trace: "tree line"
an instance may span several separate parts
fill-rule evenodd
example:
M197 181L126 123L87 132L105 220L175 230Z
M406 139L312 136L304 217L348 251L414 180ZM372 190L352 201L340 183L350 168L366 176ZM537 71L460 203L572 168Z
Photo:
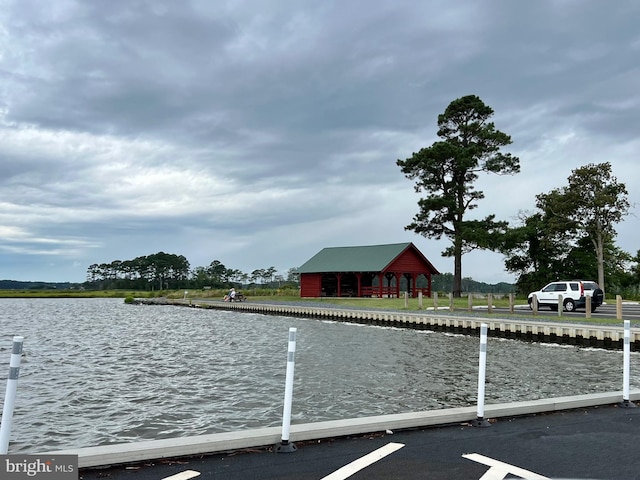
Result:
M87 280L83 286L88 289L98 289L102 290L115 289L151 290L202 289L206 287L223 288L257 285L274 288L287 287L297 288L299 284L299 276L296 268L290 268L285 276L279 274L273 266L263 269L255 269L249 274L233 268L228 268L218 260L214 260L207 267L201 266L191 269L188 262L184 256L160 252L151 255L137 257L132 260L117 260L107 263L90 265L87 271ZM509 283L489 284L464 277L462 283L464 291L482 293L514 293L514 285ZM454 281L452 273L445 273L432 277L432 287L434 291L451 292ZM48 284L34 284L20 288L54 288ZM12 285L4 288L18 288L15 281ZM66 289L76 284L67 284Z
M295 267L289 270L286 277L278 274L276 268L272 266L264 269L255 269L249 274L237 269L228 268L218 260L214 260L207 266L199 266L192 269L185 256L159 252L154 254L137 257L131 260L115 260L109 263L93 264L88 267L85 288L98 289L172 290L188 288L201 289L206 287L217 288L225 288L233 285L274 284L283 286L287 283L297 283L297 276Z
M550 281L562 279L594 279L611 293L628 292L636 295L640 289L640 249L635 257L615 246L616 226L629 212L631 206L625 184L618 181L613 174L611 163L589 164L573 170L566 186L537 195L534 212L520 212L517 226L498 219L491 213L480 219L469 219L469 214L486 195L474 186L481 173L513 175L520 173L520 159L501 150L512 143L510 136L498 130L490 120L495 112L474 94L453 100L437 120L439 140L404 160L398 159L396 163L408 179L415 181L414 190L425 195L418 200L418 212L405 228L428 238L448 238L452 244L441 253L454 259L453 295L460 296L463 289L462 256L477 248L505 254L505 269L517 275L516 289L521 293L537 290Z

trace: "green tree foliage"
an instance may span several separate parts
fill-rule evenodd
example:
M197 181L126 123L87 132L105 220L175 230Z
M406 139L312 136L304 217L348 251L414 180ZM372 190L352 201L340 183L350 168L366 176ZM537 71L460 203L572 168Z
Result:
M237 269L227 268L220 260L214 260L207 267L199 266L190 271L189 263L184 256L160 252L152 255L138 257L132 260L115 260L110 263L90 265L87 271L87 280L84 284L85 288L106 289L125 289L152 290L194 288L200 289L206 287L220 288L232 286L247 285L250 280L254 283L259 280L261 285L265 287L275 285L282 286L285 282L283 278L277 275L277 271L274 266L264 269L255 269L251 276ZM296 286L297 280L287 280L288 286Z
M610 281L609 291L613 293L623 295L624 298L640 298L640 251L639 249L634 257L628 254L627 261L618 272L614 279Z
M503 243L503 251L507 256L505 264L507 270L520 275L517 282L519 291L529 291L539 288L547 282L565 278L596 279L603 289L609 279L618 285L623 283L624 272L631 256L615 247L614 240L616 234L614 226L629 210L626 187L614 178L609 162L597 165L591 164L575 169L569 177L567 186L536 196L537 212L521 218L522 224L508 232Z
M508 229L503 239L501 250L506 255L505 266L507 271L518 274L517 288L520 293L525 293L536 290L550 281L565 278L563 273L565 270L564 259L568 257L571 250L571 245L566 238L565 232L552 229L548 223L548 217L541 212L528 215L522 212L520 216L521 225Z
M462 291L468 293L490 293L503 294L514 293L514 285L509 283L501 282L497 284L489 284L476 281L469 277L464 277L462 280ZM432 282L432 290L436 292L441 292L445 293L452 292L454 281L454 275L451 273L442 273L442 274L434 276ZM420 278L418 282L418 287L426 287L426 282L422 283Z
M442 139L423 149L404 160L397 160L397 164L408 179L415 180L415 191L427 194L418 201L419 211L414 217L413 222L405 228L429 238L440 239L444 236L451 240L452 244L442 255L454 257L454 296L460 296L462 289L462 255L477 248L495 250L507 226L507 222L496 222L493 214L481 220L467 220L467 213L478 207L477 202L484 198L484 192L475 189L474 184L480 173L511 174L519 173L519 158L500 152L501 148L512 143L510 136L496 129L494 124L489 121L494 112L475 95L469 95L453 101L438 118L438 136Z
M227 268L219 260L215 260L210 263L206 270L210 286L219 287L224 285L226 281L227 275Z
M190 264L184 256L159 252L151 255L138 257L132 260L126 261L115 260L108 264L93 264L89 266L87 273L87 286L102 289L115 288L160 289L181 288L190 275Z
M574 170L568 179L568 186L552 193L549 199L550 209L554 219L561 221L566 221L570 230L579 236L588 238L591 243L597 264L598 282L604 291L605 279L604 269L605 259L605 245L614 238L616 234L615 227L629 211L628 193L624 183L620 183L612 173L612 167L610 162L598 164L589 164Z
M299 281L299 276L298 269L296 268L290 268L287 272L286 282L298 283Z

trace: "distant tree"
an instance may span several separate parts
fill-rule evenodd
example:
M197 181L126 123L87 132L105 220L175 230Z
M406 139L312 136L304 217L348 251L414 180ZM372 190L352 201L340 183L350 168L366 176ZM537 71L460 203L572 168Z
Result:
M615 227L629 211L630 205L625 184L618 182L612 173L612 168L609 162L598 164L589 164L574 170L568 178L568 186L537 196L538 202L544 204L551 225L555 225L556 230L563 229L578 238L587 237L591 245L597 267L597 280L603 290L605 290L605 252L607 243L612 242L616 235Z
M273 278L277 271L275 267L273 266L272 266L264 270L264 273L263 278L266 284L268 281L269 283L273 282Z
M207 268L207 272L213 285L218 287L223 285L226 281L226 275L227 269L224 264L218 260L213 260Z
M91 264L87 272L87 286L94 288L136 288L143 289L157 285L160 289L173 287L179 288L187 284L190 274L190 267L186 257L162 252L125 261L115 260L110 263Z
M510 136L496 129L489 120L495 112L474 94L453 101L438 118L438 135L442 140L422 149L407 159L397 161L406 177L416 181L415 189L418 193L424 191L427 195L418 201L419 211L414 217L413 222L405 228L429 238L439 239L445 236L451 240L452 246L443 251L443 255L454 257L454 279L453 296L460 296L462 288L462 255L476 248L495 249L499 238L507 227L507 222L496 222L493 214L482 220L466 220L468 211L477 208L477 201L484 199L484 193L475 189L474 185L479 173L514 174L520 171L519 159L509 154L502 154L499 149L512 143Z
M287 272L286 280L289 282L293 282L298 283L299 281L299 276L298 269L294 267L291 267Z
M257 283L255 282L259 279L263 281L264 281L265 273L264 269L255 269L250 275L250 279L252 283Z
M97 281L99 277L99 271L98 264L91 264L88 268L87 270L86 281L91 283Z
M237 269L227 269L227 281L232 283L237 282L242 282L242 278L243 272Z
M192 271L191 276L191 283L194 288L201 288L205 286L210 286L210 278L205 267L199 266Z
M519 217L520 225L508 229L501 244L501 251L505 256L505 270L518 275L516 284L519 292L526 293L540 288L551 280L557 280L563 278L566 269L565 262L572 248L572 243L565 230L552 228L549 224L548 218L543 211L529 214L521 212ZM539 209L544 210L544 206L538 202Z

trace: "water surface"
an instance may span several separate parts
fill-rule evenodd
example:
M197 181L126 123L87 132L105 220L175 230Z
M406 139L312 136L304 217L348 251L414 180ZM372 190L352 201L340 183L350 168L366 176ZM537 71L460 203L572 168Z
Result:
M3 402L13 335L22 335L25 339L9 453L27 453L281 425L289 326L298 328L292 424L375 415L476 405L478 337L247 313L173 307L125 305L122 299L1 299L0 304L0 348L1 398ZM622 390L622 352L489 338L488 342L486 404L599 392ZM631 354L632 373L637 370L638 354ZM632 376L632 389L639 386Z

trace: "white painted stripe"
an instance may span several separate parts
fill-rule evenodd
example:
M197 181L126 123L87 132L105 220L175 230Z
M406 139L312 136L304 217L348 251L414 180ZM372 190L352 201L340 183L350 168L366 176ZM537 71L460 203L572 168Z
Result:
M464 454L462 457L491 467L490 470L483 475L480 480L501 480L505 478L510 474L528 480L549 480L548 477L543 476L509 464L478 454L474 453L470 454Z
M505 469L500 467L494 466L489 469L479 480L504 480L510 473L509 469Z
M404 447L404 444L396 443L390 443L352 462L327 476L324 477L320 480L343 480L353 475L359 471Z
M187 470L171 476L163 478L162 480L186 480L199 476L201 473L197 471L189 470Z

